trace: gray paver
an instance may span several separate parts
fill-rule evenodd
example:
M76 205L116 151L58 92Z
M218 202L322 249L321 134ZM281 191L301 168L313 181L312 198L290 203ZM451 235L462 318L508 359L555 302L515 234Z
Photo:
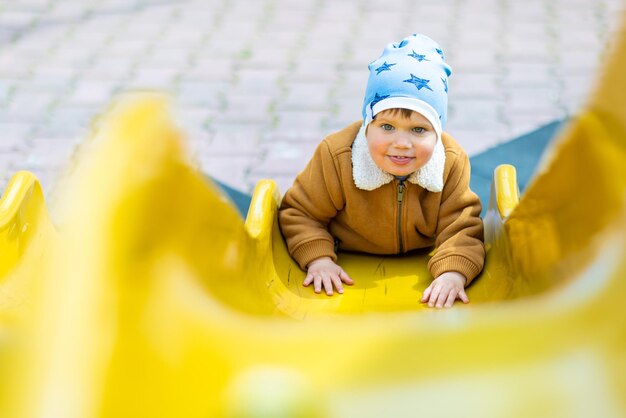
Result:
M275 70L271 69L267 70L255 70L248 69L238 71L237 76L237 80L232 89L234 92L248 95L275 96L280 91L277 87L277 81L279 77L279 73Z
M223 157L228 157L232 156L243 157L245 156L253 158L263 155L263 151L260 147L260 140L258 132L253 131L247 132L222 132L216 133L212 136L211 140L203 144L198 148L201 152L214 157L220 156Z
M457 75L466 74L468 75L478 73L495 73L499 72L502 66L502 58L492 51L488 50L484 50L474 51L461 49L449 55L449 62L452 68L453 73L450 79L450 83L453 83ZM455 92L451 91L451 95Z
M147 88L160 88L167 89L171 87L178 74L178 70L169 68L162 69L156 68L140 68L134 72L132 80L136 84L145 86Z
M496 127L491 127L488 129L466 128L454 127L448 130L448 131L463 147L470 156L484 151L499 143L497 142L499 138L510 137L514 136L514 133L502 123ZM533 126L530 128L533 129L541 125ZM528 130L528 124L523 128ZM522 133L527 132L525 129Z
M285 82L322 82L331 85L338 79L338 74L335 61L330 59L327 59L311 57L305 53L302 57L298 59L293 68L285 77Z
M178 98L177 102L182 105L197 106L209 109L218 109L225 106L224 96L228 88L228 83L223 82L197 81L189 81L186 74L184 81L180 81L177 85Z
M450 101L456 101L463 98L476 99L482 99L487 98L496 99L502 96L496 73L479 73L465 72L454 76L450 78L449 87L452 93Z
M278 110L327 110L329 106L329 101L330 93L328 83L311 82L305 83L287 83L285 86L286 92L284 96L280 98L280 103L277 107Z
M225 60L221 59L218 63L215 59L216 58L196 56L189 65L189 66L181 75L181 80L197 81L208 84L213 84L210 82L229 81L233 80L233 60Z
M277 120L276 130L284 131L287 135L293 132L298 132L317 131L323 127L323 122L329 115L328 111L309 110L303 111L283 111L277 113Z
M7 79L26 78L32 70L34 63L34 58L32 57L26 58L15 55L11 49L3 53L0 57L0 79Z
M247 175L251 167L255 165L255 160L256 156L252 159L247 156L230 156L225 159L223 155L213 156L209 154L202 154L196 156L200 167L205 173L221 182L248 193L252 191L251 186L247 180Z
M48 93L24 93L17 94L9 104L6 111L3 116L5 122L13 122L37 124L46 119L49 111L52 105L56 99L55 95Z
M73 92L66 103L76 106L97 106L102 107L106 106L116 85L115 83L98 81L81 81L74 87Z
M109 60L105 57L103 57L94 62L90 68L84 71L83 78L87 80L106 80L122 82L132 76L132 63L127 61L120 61L118 62Z

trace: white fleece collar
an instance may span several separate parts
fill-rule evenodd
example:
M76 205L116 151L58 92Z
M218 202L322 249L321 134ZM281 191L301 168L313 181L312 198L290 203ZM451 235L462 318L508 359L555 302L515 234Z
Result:
M365 134L365 126L361 126L359 131L352 146L352 154L353 176L357 188L370 191L378 188L392 181L394 176L384 171L377 166L370 155ZM412 183L420 186L429 191L437 193L443 191L443 175L445 164L445 151L441 139L438 139L431 159L421 168L409 176L407 180Z

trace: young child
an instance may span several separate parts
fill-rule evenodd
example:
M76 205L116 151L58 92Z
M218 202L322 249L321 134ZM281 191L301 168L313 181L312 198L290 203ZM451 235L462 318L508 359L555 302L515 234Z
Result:
M315 292L320 293L323 286L328 295L333 295L333 285L339 293L343 293L343 283L350 285L354 282L336 262L336 249L377 254L399 254L415 249L436 246L436 251L427 266L435 279L425 291L421 301L432 307L451 307L457 298L469 303L464 289L481 271L484 263L483 224L480 218L481 204L477 196L469 189L470 167L467 155L452 137L443 131L447 115L449 65L445 63L443 52L434 41L423 35L412 35L397 43L388 44L380 57L369 65L369 75L362 112L363 119L325 138L318 146L312 158L283 198L279 212L279 222L290 253L296 262L308 272L303 286L313 283Z

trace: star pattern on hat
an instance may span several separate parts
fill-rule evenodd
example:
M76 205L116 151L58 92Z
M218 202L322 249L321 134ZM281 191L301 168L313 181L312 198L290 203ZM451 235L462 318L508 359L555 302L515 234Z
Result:
M413 50L411 54L406 54L409 56L416 59L419 62L421 62L425 60L427 61L431 61L427 59L425 55L419 54L418 54Z
M376 73L376 75L379 75L381 72L386 71L390 71L392 66L397 65L394 63L389 63L389 64L385 61L381 66L375 69Z
M436 52L441 56L442 60L446 61L445 60L445 57L443 51L441 49L437 48L436 47Z
M445 91L447 94L448 92L448 84L446 79L442 78L441 79L444 85Z
M374 98L371 102L370 104L370 108L372 111L373 114L373 106L382 100L383 100L389 97L389 95L380 95L377 93L376 93Z
M425 88L431 91L433 91L431 87L428 86L428 83L431 81L427 79L423 79L419 78L412 74L410 74L412 78L402 81L405 82L410 83L415 85L418 90L420 90L423 88Z
M407 44L408 44L408 41L407 40L403 40L398 44L399 45L395 47L397 48L401 48Z

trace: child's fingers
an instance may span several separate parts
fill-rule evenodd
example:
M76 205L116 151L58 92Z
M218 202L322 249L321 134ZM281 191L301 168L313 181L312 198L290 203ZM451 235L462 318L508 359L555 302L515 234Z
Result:
M344 292L342 280L343 281L348 284L353 284L352 279L341 269L338 271L328 271L324 270L318 271L308 271L303 283L304 286L308 286L313 283L315 292L320 294L323 289L328 296L334 295L333 294L334 287L339 294Z
M438 308L443 308L447 298L447 292L443 291L439 293L439 295L435 304L435 307Z
M303 282L303 286L308 286L313 282L314 278L313 274L312 273L308 273L305 278Z
M341 294L344 290L343 289L342 283L340 277L337 275L331 274L330 278L332 282L337 290L337 292Z
M315 273L314 275L314 279L313 283L314 285L314 289L315 293L319 293L321 292L322 282L322 277L318 274L320 273Z
M354 282L345 271L341 270L339 276L341 280L342 281L347 284L351 286Z
M431 293L432 289L432 284L425 289L421 301L423 303L427 302Z
M322 281L326 294L330 296L333 295L333 288L331 279L328 273L324 273L322 277Z
M434 307L438 300L441 290L440 286L435 286L433 289L429 298L428 306L430 307Z
M458 298L461 299L462 302L467 304L468 302L469 304L469 299L464 289L461 289L458 294Z
M448 308L452 307L454 303L457 298L457 290L453 288L449 292L444 306L447 308Z
M443 308L448 298L451 289L446 286L441 286L440 289L435 305L436 308Z

